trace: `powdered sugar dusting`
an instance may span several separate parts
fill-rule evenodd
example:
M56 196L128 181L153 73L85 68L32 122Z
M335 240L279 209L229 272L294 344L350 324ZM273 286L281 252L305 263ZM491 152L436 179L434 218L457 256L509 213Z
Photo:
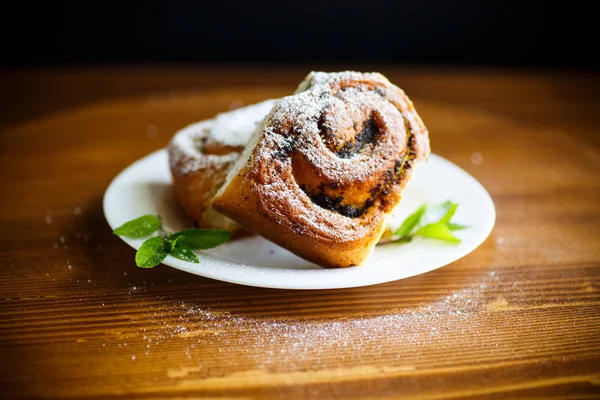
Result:
M259 103L217 115L214 121L213 125L208 134L209 138L228 146L245 146L258 124L260 123L273 107L274 101L270 99Z
M182 174L190 173L206 167L234 162L239 156L238 151L223 155L203 154L203 143L207 141L215 142L224 146L237 147L244 147L257 126L272 108L274 101L270 99L262 102L228 112L218 114L215 118L194 123L186 127L175 134L168 147L170 165Z
M391 84L385 76L376 72L364 73L356 71L325 72L319 71L314 71L309 74L306 77L296 90L295 94L302 92L309 89L313 90L316 89L326 89L336 82L352 80L351 81L367 81L377 82L383 85L389 85Z
M203 154L195 150L189 150L194 148L194 142L189 138L178 137L177 141L172 144L169 148L169 161L172 168L182 174L189 174L204 168L208 168L218 166L235 161L238 157L240 153L234 152L223 155ZM188 147L182 147L183 144Z

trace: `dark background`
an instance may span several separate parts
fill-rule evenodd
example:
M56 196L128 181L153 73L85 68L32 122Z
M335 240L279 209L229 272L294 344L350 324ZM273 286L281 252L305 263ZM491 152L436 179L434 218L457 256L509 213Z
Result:
M216 1L78 2L22 2L3 7L0 31L3 57L0 65L4 67L76 64L171 62L250 62L274 63L309 62L377 62L428 65L487 65L597 69L599 65L596 55L598 51L597 16L590 7L576 1L558 3L522 1L384 1L379 0L349 1Z

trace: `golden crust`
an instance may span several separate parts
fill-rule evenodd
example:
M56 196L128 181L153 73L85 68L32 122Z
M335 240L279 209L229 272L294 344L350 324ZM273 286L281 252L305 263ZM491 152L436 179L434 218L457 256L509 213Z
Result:
M186 172L185 165L190 161L183 156L171 164L171 173L173 181L173 186L180 204L190 219L196 222L199 227L213 229L225 229L233 232L244 228L237 224L224 218L219 218L212 209L211 202L212 198L225 180L226 174L235 158L226 156L219 162L209 163L190 172ZM233 151L224 146L218 146L222 156L234 153L236 157L244 148L238 148ZM168 146L169 153L174 154L173 146Z
M387 218L397 204L417 162L425 158L430 151L428 133L409 98L397 87L380 74L346 73L311 73L294 94L278 101L258 131L255 145L229 174L228 180L214 198L212 205L217 210L240 224L304 258L325 267L336 268L360 265L368 258L384 232Z

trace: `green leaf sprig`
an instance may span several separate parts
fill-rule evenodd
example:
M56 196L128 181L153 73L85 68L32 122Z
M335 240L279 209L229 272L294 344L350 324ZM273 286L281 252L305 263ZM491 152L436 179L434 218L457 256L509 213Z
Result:
M453 231L469 228L467 226L458 224L451 221L458 207L458 204L447 201L441 204L431 205L422 205L413 213L406 218L402 224L393 234L393 242L400 243L404 243L412 241L416 237L421 237L431 239L435 239L453 243L461 243L461 240L452 234Z
M137 266L143 268L152 268L160 264L169 254L184 261L195 263L200 263L193 250L207 249L215 247L231 239L231 233L225 230L192 228L168 234L163 231L160 219L154 215L144 215L127 222L112 231L115 235L133 238L143 238L151 235L158 231L160 236L153 236L145 240L136 253L135 260Z

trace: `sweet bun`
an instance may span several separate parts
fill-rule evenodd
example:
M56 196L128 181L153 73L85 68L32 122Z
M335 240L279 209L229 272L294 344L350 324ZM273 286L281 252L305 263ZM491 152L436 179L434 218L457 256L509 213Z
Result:
M176 133L167 146L170 169L176 194L180 204L188 216L201 228L224 229L234 233L245 233L240 225L216 211L212 207L211 202L214 195L223 183L230 167L238 158L257 126L272 108L274 101L270 99L259 103L219 114L214 118L189 125Z
M392 84L382 74L350 72L332 73L312 72L299 86L294 95L278 100L252 136L238 160L231 166L224 183L215 195L212 205L214 209L243 226L306 259L325 267L336 268L360 265L370 256L385 230L387 218L400 201L404 188L411 177L414 166L430 153L428 132L411 101L400 88Z

